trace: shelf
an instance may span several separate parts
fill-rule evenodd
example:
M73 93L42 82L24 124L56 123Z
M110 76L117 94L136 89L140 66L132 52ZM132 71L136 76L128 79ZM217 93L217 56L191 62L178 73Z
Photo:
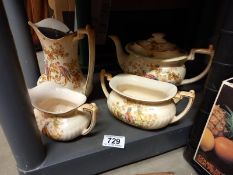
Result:
M195 89L197 92L195 101L193 106L185 118L179 122L163 129L151 131L144 130L132 127L114 118L109 111L106 104L106 99L104 98L96 79L95 88L89 101L95 102L99 108L98 119L97 125L91 133L87 136L78 138L69 142L59 142L53 141L47 138L43 138L47 151L47 156L41 166L33 170L23 173L32 175L47 174L65 175L69 170L69 175L83 174L81 175L90 174L95 174L119 167L128 164L154 156L158 155L185 145L192 125L194 117L200 105L202 93L201 92L202 87L198 85L186 86L181 87L184 89ZM104 147L102 146L102 142L104 135L112 135L125 136L126 138L125 148L123 149ZM183 101L178 104L177 109L178 113L184 107L187 101Z

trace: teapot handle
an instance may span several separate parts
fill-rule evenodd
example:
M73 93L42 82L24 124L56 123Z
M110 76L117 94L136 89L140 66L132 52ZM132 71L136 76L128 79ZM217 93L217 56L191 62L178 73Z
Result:
M109 92L108 92L106 87L104 78L106 77L107 80L110 81L112 77L112 75L108 73L106 73L106 72L103 68L100 73L100 80L102 89L106 97L108 98L109 94Z
M179 91L175 96L174 98L173 96L173 100L176 104L177 103L185 97L189 98L188 104L187 104L185 108L181 113L176 116L174 116L174 117L170 123L174 123L176 122L185 116L190 109L192 105L195 98L195 91L193 90L188 91L190 92L184 91Z
M208 72L211 66L213 58L214 53L213 46L214 45L209 45L209 48L207 49L200 48L196 49L192 49L189 55L187 60L193 60L195 59L195 55L196 53L209 55L209 58L208 63L205 69L198 75L192 78L186 79L183 80L180 85L182 85L192 83L197 81L204 77Z
M84 93L86 96L89 95L89 92L92 87L93 77L94 72L95 58L95 38L94 31L91 27L90 25L87 25L85 29L83 28L78 29L77 33L78 35L78 39L82 39L84 36L82 35L87 35L88 39L89 58L88 69L87 79L86 81Z
M81 134L83 135L87 135L94 127L96 123L96 114L98 110L98 109L95 103L90 103L92 104L85 104L79 107L78 110L89 112L91 113L91 117L90 126L89 124L88 128L84 129Z

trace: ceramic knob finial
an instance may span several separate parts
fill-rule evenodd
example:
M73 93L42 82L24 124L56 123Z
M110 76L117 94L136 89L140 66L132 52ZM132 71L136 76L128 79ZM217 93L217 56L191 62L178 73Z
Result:
M168 42L164 39L165 35L164 33L153 33L152 35L154 40L158 43L165 43Z

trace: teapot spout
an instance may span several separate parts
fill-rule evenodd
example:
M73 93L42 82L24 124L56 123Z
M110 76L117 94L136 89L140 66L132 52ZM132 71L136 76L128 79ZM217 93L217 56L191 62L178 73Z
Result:
M110 37L113 41L115 45L116 49L116 51L118 62L120 64L121 68L122 66L127 59L126 59L128 56L124 51L121 44L119 37L118 37L114 35L109 35L109 39Z

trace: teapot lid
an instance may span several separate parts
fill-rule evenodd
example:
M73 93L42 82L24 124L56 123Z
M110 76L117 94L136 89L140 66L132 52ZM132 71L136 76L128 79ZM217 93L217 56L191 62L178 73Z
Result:
M133 53L141 56L153 58L162 59L166 59L183 56L185 55L175 44L168 42L165 38L164 39L165 35L164 33L156 33L152 34L153 37L146 40L141 40L127 44L126 46L126 50L130 53Z

